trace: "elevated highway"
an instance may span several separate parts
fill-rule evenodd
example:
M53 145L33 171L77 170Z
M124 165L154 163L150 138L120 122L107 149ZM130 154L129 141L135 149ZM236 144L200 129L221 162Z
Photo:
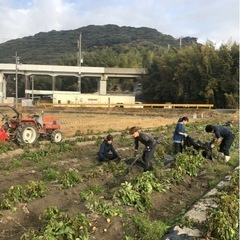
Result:
M0 72L7 74L15 74L17 69L18 74L27 75L41 75L60 76L58 75L65 76L74 76L78 77L80 75L83 77L101 77L104 75L107 77L129 77L127 78L142 76L140 75L146 74L146 70L142 68L116 68L96 67L74 66L49 65L44 65L22 64L0 64Z
M142 68L114 68L96 67L74 66L47 65L20 64L6 64L0 63L0 102L3 102L3 99L6 98L6 75L12 74L17 76L20 75L25 75L25 90L30 90L29 77L33 75L35 76L44 75L48 75L52 77L52 87L51 91L53 92L55 89L55 82L57 76L75 76L78 80L78 84L81 85L81 79L85 77L95 77L99 78L98 91L100 95L105 95L107 87L107 83L106 83L109 78L128 78L135 79L139 78L145 74L146 74L146 70ZM81 87L78 88L81 89Z

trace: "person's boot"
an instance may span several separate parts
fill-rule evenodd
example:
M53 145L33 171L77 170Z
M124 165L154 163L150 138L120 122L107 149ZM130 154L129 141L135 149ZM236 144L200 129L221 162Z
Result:
M230 160L230 156L225 155L224 159L226 163L227 162Z
M153 171L153 167L150 163L149 170L149 171Z
M219 152L218 155L218 160L224 160L224 154L221 152Z
M147 162L145 162L144 168L144 172L150 171L149 170L149 163Z

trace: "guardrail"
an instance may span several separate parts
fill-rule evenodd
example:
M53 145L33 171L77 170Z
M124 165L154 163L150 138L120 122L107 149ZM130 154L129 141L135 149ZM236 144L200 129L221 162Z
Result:
M202 108L206 108L210 109L214 107L214 105L212 104L124 104L120 103L114 104L107 104L87 103L75 103L77 104L69 103L65 103L67 104L61 103L42 103L38 102L37 101L36 106L42 106L46 108L49 107L109 107L107 108L113 107L132 108L163 108L167 109L180 108L197 108L195 109Z

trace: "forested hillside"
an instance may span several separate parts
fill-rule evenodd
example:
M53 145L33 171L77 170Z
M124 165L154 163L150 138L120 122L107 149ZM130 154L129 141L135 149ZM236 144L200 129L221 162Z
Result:
M39 33L34 36L9 41L0 45L0 63L15 63L14 55L17 50L21 63L40 64L77 65L78 59L78 49L77 42L81 33L81 50L83 61L82 66L107 67L123 67L146 68L148 71L148 75L141 79L139 83L143 88L142 94L137 96L137 101L141 101L147 103L162 103L166 102L179 103L213 103L215 108L239 108L239 43L223 44L217 49L213 43L209 41L204 45L197 43L197 39L193 37L186 37L181 39L176 39L169 35L163 34L154 29L147 28L119 27L115 25L106 25L104 26L89 26L80 28L75 30L61 31L53 31L46 33ZM113 79L107 83L107 92L129 92L133 91L133 81L121 79ZM59 76L56 85L56 90L65 91L77 91L77 79L74 77L65 77ZM84 78L81 85L81 93L93 93L97 91L97 79ZM51 78L47 76L35 76L35 89L40 90L51 90ZM7 96L15 96L15 89L14 76L7 76L8 90ZM24 78L19 77L19 96L24 98Z
M35 35L13 40L0 44L0 63L14 63L14 57L16 50L23 63L40 64L59 64L59 58L66 56L72 55L76 56L78 49L77 43L81 32L82 38L82 51L85 52L93 51L108 47L113 47L117 50L124 48L129 48L133 46L143 46L147 47L156 46L166 48L169 46L179 46L179 39L176 39L169 35L164 34L154 29L143 27L139 28L129 27L120 27L116 25L107 25L99 26L92 25L73 30L42 32ZM181 40L182 45L187 45L198 40L195 38L186 37Z

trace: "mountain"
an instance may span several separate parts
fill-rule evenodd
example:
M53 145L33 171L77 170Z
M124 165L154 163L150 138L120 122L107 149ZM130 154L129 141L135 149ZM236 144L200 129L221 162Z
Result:
M61 57L77 54L78 48L77 44L81 32L81 47L82 51L92 51L108 47L135 46L141 45L148 46L159 46L165 48L170 47L179 47L180 39L176 39L173 37L159 32L155 29L144 27L137 28L125 26L121 27L109 24L100 26L96 25L91 25L72 30L57 31L53 30L49 32L41 32L34 35L13 40L0 44L0 63L12 63L16 62L14 58L16 51L20 57L21 63L38 64L56 64ZM197 38L191 37L186 37L181 39L181 45L188 45L193 43L191 42L197 42Z

